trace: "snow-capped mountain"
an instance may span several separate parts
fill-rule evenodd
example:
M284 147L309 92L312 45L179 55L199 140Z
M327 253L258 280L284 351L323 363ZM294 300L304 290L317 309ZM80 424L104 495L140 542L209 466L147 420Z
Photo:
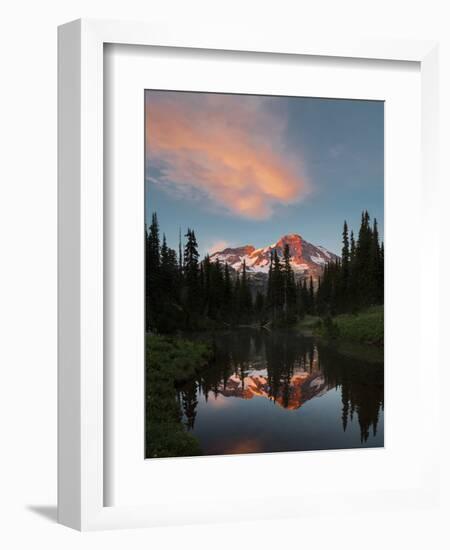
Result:
M330 261L334 261L339 258L333 253L320 246L316 246L306 241L299 234L290 234L282 237L275 243L266 247L257 249L251 245L247 245L235 248L226 248L211 255L211 260L216 262L216 259L223 264L227 263L231 267L236 271L241 272L244 260L245 261L247 273L251 275L254 274L268 274L270 263L271 252L276 250L279 257L282 258L285 245L288 244L291 256L291 265L295 273L299 278L312 276L315 281L321 274L325 265Z

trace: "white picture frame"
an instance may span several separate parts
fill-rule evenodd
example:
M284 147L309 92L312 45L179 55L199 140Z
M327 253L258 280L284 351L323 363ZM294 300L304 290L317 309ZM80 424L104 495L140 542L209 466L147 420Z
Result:
M188 513L161 511L147 505L105 506L104 445L104 280L104 194L103 186L104 44L120 44L332 57L367 60L406 61L420 63L421 93L421 164L422 218L426 225L425 237L432 237L436 230L434 215L436 211L438 132L438 100L437 96L438 45L431 41L366 40L354 37L341 40L290 36L267 37L254 32L229 34L228 29L217 28L201 31L182 27L169 29L156 24L89 20L80 20L60 26L58 37L59 54L58 67L59 105L58 178L59 182L58 263L59 276L58 425L58 515L60 523L82 530L146 526L218 520L219 508L207 515L201 506L194 505ZM419 486L392 492L389 505L394 508L413 502L435 502L440 478L430 462L427 475L423 475ZM438 289L437 284L420 307L424 318L438 318ZM290 510L281 508L280 515L300 515L308 510L306 503ZM439 360L437 356L427 375L437 381ZM330 506L342 501L342 493L328 497ZM430 418L437 418L437 409L430 396ZM221 518L236 519L239 506L233 503L236 514L230 511ZM436 259L439 252L433 248L430 253ZM430 330L422 323L420 331Z

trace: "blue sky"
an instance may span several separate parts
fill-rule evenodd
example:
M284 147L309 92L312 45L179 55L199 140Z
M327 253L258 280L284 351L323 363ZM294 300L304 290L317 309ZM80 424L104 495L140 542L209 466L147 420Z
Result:
M344 220L357 232L362 209L367 209L372 217L376 217L383 237L384 167L384 103L367 101L173 92L146 91L146 218L148 222L153 211L157 211L161 231L166 234L169 246L177 249L179 228L184 232L188 226L195 229L201 253L225 247L249 244L259 247L274 243L284 234L297 233L311 243L324 246L335 253L340 253L342 225Z

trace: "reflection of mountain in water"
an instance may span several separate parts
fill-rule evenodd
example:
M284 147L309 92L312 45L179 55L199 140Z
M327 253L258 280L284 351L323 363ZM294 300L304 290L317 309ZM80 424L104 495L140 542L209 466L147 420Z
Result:
M384 403L383 363L368 362L338 353L335 349L320 344L291 332L236 331L215 335L215 359L198 380L193 380L181 388L180 399L187 428L194 428L198 399L202 396L206 400L220 396L246 399L265 398L288 410L297 410L309 400L316 399L334 389L340 389L342 398L341 418L342 430L346 430L349 421L356 417L360 427L361 442L367 441L371 433L376 434L380 411Z
M242 379L236 374L233 375L227 380L226 385L219 388L219 393L227 397L238 397L246 399L250 399L254 397L262 397L269 398L282 407L293 410L301 407L303 403L314 397L321 395L327 391L324 378L321 373L310 374L306 373L299 373L292 376L289 382L286 394L287 398L287 402L283 399L281 395L273 396L271 392L271 388L267 377L260 374L252 374Z
M294 366L292 374L284 383L284 387L280 388L279 382L272 386L267 369L250 371L246 376L242 377L239 372L234 372L228 379L217 386L217 392L226 397L236 397L246 399L250 399L254 397L265 397L284 408L292 410L300 408L306 401L324 394L328 389L323 374L318 368L318 359L317 348L314 348L312 361L307 369L305 364L300 363Z

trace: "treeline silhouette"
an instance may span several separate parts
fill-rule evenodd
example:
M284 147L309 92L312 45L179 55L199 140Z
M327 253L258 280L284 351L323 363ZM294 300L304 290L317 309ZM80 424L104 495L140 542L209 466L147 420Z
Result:
M356 241L352 231L349 238L347 223L344 222L342 258L325 266L323 276L315 283L311 277L296 278L292 267L289 246L286 244L280 257L275 249L271 254L267 284L264 290L253 290L244 260L240 273L216 260L212 262L208 254L201 261L195 231L189 228L184 236L185 242L183 247L180 232L178 252L168 247L165 235L161 239L157 214L153 212L151 224L146 230L146 330L157 333L171 333L181 330L204 330L219 327L257 324L261 325L290 326L308 314L325 316L348 311L357 311L370 305L383 304L383 287L384 255L383 244L380 245L376 219L371 227L369 214L365 211L362 215L360 228Z
M315 304L318 315L332 315L339 313L356 312L373 305L382 305L384 301L384 244L380 242L377 222L375 218L371 226L369 212L363 211L361 218L361 223L356 242L352 230L349 235L347 223L344 222L342 237L343 244L341 258L334 262L330 262L325 266L323 275L320 279L315 298Z

